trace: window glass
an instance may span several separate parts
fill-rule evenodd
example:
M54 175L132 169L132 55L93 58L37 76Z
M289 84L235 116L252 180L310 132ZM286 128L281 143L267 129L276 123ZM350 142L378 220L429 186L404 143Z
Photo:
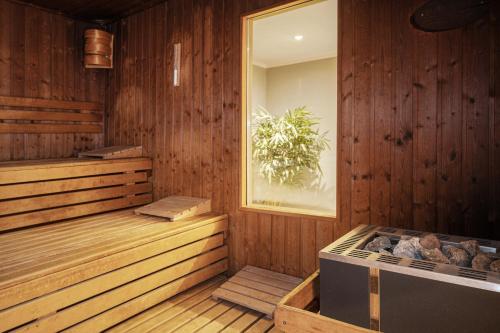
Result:
M245 24L246 53L244 59L246 93L245 112L246 162L244 176L244 206L317 215L336 216L337 98L337 0L301 2L291 7L256 15L246 19Z

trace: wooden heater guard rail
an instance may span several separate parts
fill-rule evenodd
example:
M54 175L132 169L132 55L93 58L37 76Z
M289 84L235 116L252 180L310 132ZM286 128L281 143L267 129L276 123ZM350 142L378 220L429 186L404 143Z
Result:
M146 158L130 158L117 160L64 160L13 162L0 163L0 224L0 290L0 332L94 332L106 330L177 294L226 271L228 251L225 241L228 226L227 215L206 214L176 222L166 222L160 218L135 215L132 208L119 209L151 202L151 184L147 182L152 162Z
M101 133L103 130L103 108L100 103L76 101L68 101L20 97L0 96L0 118L3 122L0 123L0 133ZM6 109L13 107L17 109Z
M148 182L148 174L153 166L151 160L146 158L131 158L114 160L93 160L71 159L47 161L6 162L0 164L0 232L8 230L98 213L145 204L152 201L152 184Z
M374 333L378 332L353 325L323 316L316 312L308 311L312 304L319 303L320 281L318 270L301 284L283 298L277 306L274 316L274 321L277 328L284 332L305 333Z

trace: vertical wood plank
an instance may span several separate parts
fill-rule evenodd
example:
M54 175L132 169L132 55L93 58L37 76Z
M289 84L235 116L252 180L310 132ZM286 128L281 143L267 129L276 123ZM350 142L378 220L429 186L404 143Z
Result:
M0 1L0 25L3 29L0 29L0 95L10 95L10 83L12 63L11 58L11 29L12 25L11 20L12 19L11 12L11 6L9 2L5 1ZM0 161L8 161L11 157L11 134L0 134Z
M334 239L334 233L333 226L331 221L321 220L316 220L316 254L322 249L331 243ZM319 264L319 258L317 254L315 260Z
M398 227L412 228L413 224L413 130L412 99L412 81L413 63L407 59L412 59L414 51L412 29L408 21L416 5L411 2L401 2L394 0L392 4L392 11L393 19L392 23L393 39L392 43L393 79L392 87L393 93L392 103L393 111L393 131L394 137L391 167L391 226Z
M285 216L272 215L272 228L271 261L271 270L278 272L285 272L285 237L286 227Z
M492 164L493 171L490 175L490 179L493 178L493 187L492 194L493 200L490 204L490 221L492 221L494 225L494 239L500 239L500 3L495 1L492 5L492 9L490 15L492 26L493 39L490 52L493 52L494 62L494 67L489 69L494 73L489 73L493 77L491 90L493 94L493 106L494 108L493 119L489 118L493 125L494 136L490 148L494 157Z
M205 0L203 3L204 7L203 30L203 93L204 108L202 112L202 135L201 144L203 148L201 153L202 179L202 192L204 197L212 197L214 188L213 181L213 155L212 134L213 128L212 124L214 103L213 94L213 77L214 73L213 58L213 27L214 23L213 10L213 0Z
M257 253L256 251L257 260L256 261L258 266L267 269L271 269L271 264L272 242L273 244L272 235L272 217L268 214L259 214L258 236L257 241Z
M472 236L486 235L486 230L488 210L487 206L488 198L488 161L489 157L488 150L488 139L489 127L488 122L489 80L480 79L489 77L489 61L485 61L489 55L489 41L488 37L489 27L485 20L480 20L464 29L464 43L470 47L463 50L464 65L463 74L464 80L463 84L464 128L464 147L463 170L462 168L464 201L465 233Z
M437 231L443 233L461 234L463 230L463 221L461 217L462 205L462 196L459 190L462 185L461 172L462 148L462 93L462 30L445 32L438 35L438 76L437 80L438 88L438 106L441 110L439 121L438 139L437 192Z
M182 185L179 193L192 193L192 178L194 170L193 165L192 147L193 131L193 79L193 33L194 29L193 12L193 0L183 0L183 23L182 28L183 30L181 39L182 45L182 59L181 63L182 67L181 75L182 89L182 144L181 148L182 164Z
M370 163L373 169L370 190L370 224L390 226L391 176L391 168L392 140L393 136L391 119L392 115L391 105L392 91L392 53L391 6L391 1L371 2L371 17L377 17L383 22L389 22L385 24L372 24L372 34L378 37L372 38L373 83L371 95L373 100L371 107L372 119L371 143L370 152L371 159Z
M300 276L304 278L314 273L318 266L316 258L318 257L318 254L316 246L316 220L307 218L302 218L300 223L301 223L300 231L301 247L300 255L301 257L301 269Z
M338 119L339 123L339 127L340 157L338 163L338 182L337 186L342 190L336 193L343 193L337 198L340 202L339 217L340 217L335 225L335 236L340 237L350 231L351 227L352 188L353 138L353 118L354 96L354 64L353 60L354 56L354 40L353 36L354 30L354 22L353 5L352 0L339 1L340 30L339 61L340 66L338 75L341 79L340 86L341 92L339 95L341 99Z
M192 73L193 95L192 131L192 163L191 180L192 178L191 191L192 195L198 197L203 197L202 175L203 171L201 158L203 149L202 140L202 134L203 92L202 88L203 84L203 18L204 10L202 1L194 1L193 18L193 68Z
M353 119L353 144L351 204L352 205L351 228L353 228L360 224L370 224L370 184L372 176L370 161L370 146L371 142L370 133L372 125L369 118L372 103L371 99L365 98L370 95L372 85L371 68L372 68L370 39L371 28L370 5L368 1L353 0L354 26L354 47L355 51L354 60L355 71L354 72L354 96Z
M296 276L301 276L301 258L302 247L301 236L301 222L299 218L293 217L287 217L285 220L286 225L285 228L286 233L285 236L285 242L283 251L285 254L285 273L289 275Z
M259 234L259 214L248 213L250 214L245 214L245 228L246 228L244 236L244 249L246 257L245 261L247 265L258 266L258 258L259 244L258 240ZM233 243L235 247L238 246L237 243Z
M413 107L415 120L414 129L416 144L414 151L414 188L414 228L418 230L436 230L436 211L435 207L436 197L437 123L438 112L437 105L437 35L423 32L414 33L415 47L419 50L418 54L414 54L413 62L415 66L413 85Z

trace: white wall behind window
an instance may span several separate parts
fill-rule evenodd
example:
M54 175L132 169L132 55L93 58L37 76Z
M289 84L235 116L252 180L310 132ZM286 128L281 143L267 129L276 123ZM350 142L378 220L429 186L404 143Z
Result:
M252 111L255 112L259 106L266 108L267 104L267 69L256 65L253 66L252 78L251 82L252 82L251 92L252 96Z
M335 213L336 191L336 168L337 92L337 58L332 58L313 61L265 69L257 66L253 66L252 90L252 111L255 111L258 105L262 105L272 114L281 115L288 109L304 106L320 119L319 130L323 132L327 131L331 150L322 153L320 162L323 169L323 177L321 181L321 190L291 190L286 187L270 186L254 172L253 191L253 200L279 201L294 206L307 206L314 209L325 209Z

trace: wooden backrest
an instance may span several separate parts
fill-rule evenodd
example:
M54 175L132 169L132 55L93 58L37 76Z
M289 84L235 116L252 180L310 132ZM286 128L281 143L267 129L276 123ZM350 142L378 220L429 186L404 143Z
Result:
M79 159L49 160L0 163L0 231L8 230L98 213L108 211L150 203L152 199L152 185L148 181L148 175L153 166L149 158L128 158L111 160Z
M101 133L103 130L103 109L100 103L89 102L57 100L21 97L0 96L0 120L8 121L0 123L0 133Z

